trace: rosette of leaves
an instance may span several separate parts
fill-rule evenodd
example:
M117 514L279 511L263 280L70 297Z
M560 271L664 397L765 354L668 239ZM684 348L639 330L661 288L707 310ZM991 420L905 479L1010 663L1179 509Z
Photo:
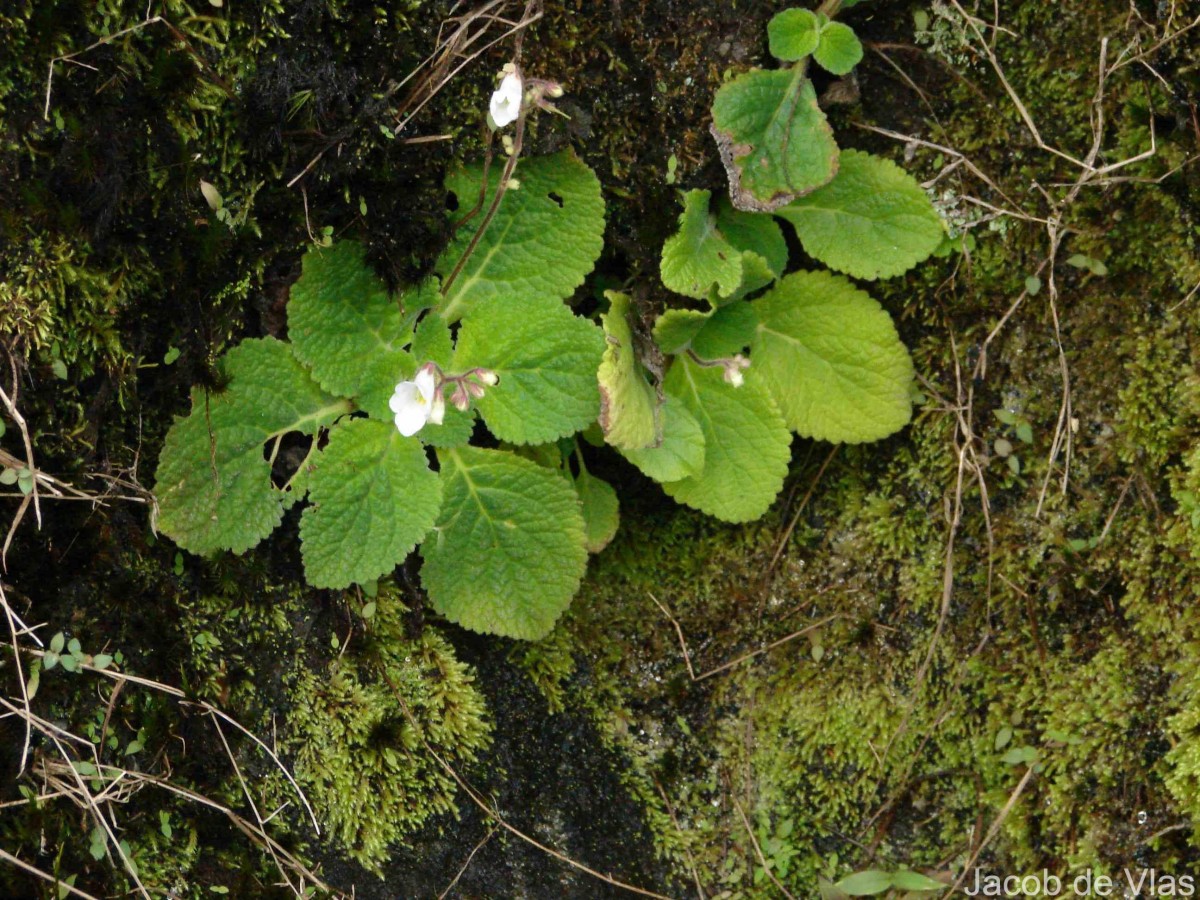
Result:
M191 413L172 424L157 468L158 529L195 554L245 551L268 536L291 505L308 498L299 522L305 578L316 587L342 588L384 577L419 547L422 581L433 607L467 628L531 640L545 635L576 593L589 553L611 539L617 516L615 492L581 466L573 473L558 445L595 421L601 407L596 375L605 344L601 329L562 302L581 284L600 252L605 218L599 184L591 170L570 151L522 162L520 189L509 188L494 218L448 290L436 278L393 297L366 263L362 247L348 240L308 251L288 302L288 343L270 338L244 341L221 360L229 388L217 394L194 390ZM387 404L395 386L430 360L451 374L487 367L500 378L466 414L448 405L444 422L406 438L398 433ZM447 186L466 210L481 193L481 165L453 172ZM471 228L463 228L435 269L452 272L466 248ZM299 445L303 461L281 474L279 447Z
M626 297L614 294L604 324L609 343L600 375L606 414L601 420L607 441L678 501L730 522L750 521L765 513L784 484L792 435L834 442L857 443L878 440L900 430L911 418L913 364L886 310L847 276L868 281L902 274L935 252L946 234L941 218L918 183L891 161L853 150L839 152L805 75L809 56L834 73L848 72L862 55L853 31L819 12L793 8L778 14L768 27L772 54L795 63L791 69L751 72L723 86L713 105L714 129L723 152L740 147L732 159L726 154L731 199L712 202L708 190L686 191L679 229L663 246L660 275L667 289L701 303L664 312L654 324L653 339L669 361L661 384L662 398L633 341ZM807 255L837 271L788 271L788 248L778 220L790 223Z

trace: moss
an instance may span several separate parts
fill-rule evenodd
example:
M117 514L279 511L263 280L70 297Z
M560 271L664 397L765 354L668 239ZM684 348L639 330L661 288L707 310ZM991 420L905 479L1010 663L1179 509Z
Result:
M1002 870L1192 864L1195 836L1172 827L1200 816L1197 702L1200 427L1196 397L1200 301L1183 299L1200 278L1195 167L1155 184L1123 182L1085 188L1065 214L1062 258L1079 251L1107 263L1103 279L1060 264L1054 316L1044 292L1026 299L987 346L987 374L973 377L985 341L1048 250L1044 228L1020 218L977 230L975 251L870 288L894 314L924 380L915 423L882 445L841 448L818 479L828 448L798 441L788 492L762 523L731 528L675 507L619 460L597 462L622 489L623 535L595 560L584 592L548 642L471 652L506 654L538 684L548 710L521 705L529 726L583 711L627 765L622 775L682 893L693 877L730 897L767 895L738 806L793 894L811 897L817 874L835 878L854 868L956 865L1007 805L1025 770L1003 754L1029 746L1040 765L981 861ZM506 45L433 103L421 127L455 140L412 146L381 137L394 122L385 87L424 54L449 4L269 3L192 19L181 2L164 4L192 48L154 27L90 52L98 71L59 66L49 122L40 115L46 61L132 23L124 3L24 2L0 14L11 51L0 64L0 204L2 328L35 349L26 397L46 464L60 473L148 464L170 418L228 341L278 328L307 226L362 233L394 281L422 271L444 239L440 169L479 147L469 127ZM470 850L452 826L456 789L418 744L387 680L394 681L439 754L467 768L485 757L490 725L472 675L436 630L406 632L395 593L385 588L368 629L353 598L303 589L289 532L243 559L193 560L149 539L142 517L115 505L73 513L48 507L44 545L19 533L5 583L43 617L127 650L131 668L217 702L264 735L275 725L312 798L347 854L378 868L390 848L444 832L450 877ZM601 278L635 281L650 303L662 302L656 256L677 212L664 167L674 153L681 185L721 190L722 174L705 128L711 95L727 72L763 61L764 4L626 3L552 3L526 42L527 70L565 82L570 123L553 120L530 139L538 151L573 140L602 176L611 210ZM1069 162L1037 150L991 69L943 25L935 60L899 45L887 50L932 101L926 108L886 63L872 56L860 69L861 105L831 113L842 142L899 157L900 146L852 126L865 120L963 150L1004 192L947 174L940 183L960 223L981 215L964 194L1043 217L1078 173ZM1149 4L1055 3L1004 3L996 52L1044 136L1079 156L1088 151L1099 37L1153 47L1163 26ZM227 822L143 791L121 818L149 880L163 890L224 885L251 897L269 890L264 858L225 840ZM1110 77L1103 163L1146 150L1153 121L1159 155L1121 173L1151 179L1194 155L1195 33L1149 58L1165 83L1130 64ZM113 710L122 746L145 728L148 748L169 748L173 777L241 809L242 792L209 725L165 701L132 701L128 691ZM42 840L96 894L127 887L90 858L71 814L48 806L0 821L0 844L36 860ZM48 715L86 733L104 703L59 672L41 686ZM908 3L858 4L850 20L879 50L910 42ZM698 682L689 678L674 628L649 595L678 619L698 675L833 615L822 627ZM235 759L279 803L292 795L250 742L233 740ZM339 853L311 839L293 806L277 819L298 852L337 867ZM1070 374L1072 455L1050 455L1064 407L1056 322ZM195 185L214 182L237 217L233 228L214 222ZM962 470L962 512L946 591L946 533ZM918 147L908 167L930 180L947 160ZM776 546L811 485L813 490L777 563ZM1016 471L994 448L999 437L1015 445ZM170 345L184 350L174 370L157 364ZM51 378L54 342L71 378ZM285 183L324 150L298 190ZM963 437L957 416L970 400L972 435ZM175 821L173 839L161 835L159 811ZM1029 425L1027 439L996 410Z
M301 673L290 692L295 706L287 719L285 743L294 755L296 777L308 791L320 815L349 856L380 875L390 847L423 826L429 818L455 812L456 784L426 749L421 737L438 757L455 767L473 762L490 741L484 703L469 668L458 661L446 640L430 629L414 640L404 637L401 619L404 609L393 592L382 589L372 626L368 656L359 662L343 657L320 669Z

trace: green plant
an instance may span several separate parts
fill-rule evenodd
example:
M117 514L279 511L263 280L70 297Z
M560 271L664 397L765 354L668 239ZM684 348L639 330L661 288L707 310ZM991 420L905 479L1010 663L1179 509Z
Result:
M220 393L195 392L192 413L170 429L158 467L159 527L193 553L243 552L270 534L290 506L307 494L311 502L300 518L305 577L316 586L336 588L373 581L389 572L421 543L422 580L436 609L468 628L531 639L547 633L578 587L589 547L600 547L615 528L615 494L581 465L573 476L557 444L593 423L600 408L595 375L604 344L601 330L561 302L581 283L601 250L604 210L596 177L571 152L527 161L481 240L462 233L437 265L446 282L432 279L394 299L365 263L362 249L351 241L309 250L288 306L290 343L269 339L244 341L221 362L230 384ZM444 419L405 437L392 423L398 379L408 379L412 402L427 400L416 391L423 378L445 406ZM286 435L309 437L305 459L275 485L271 473ZM480 195L482 168L454 172L447 187L465 203ZM490 432L473 439L477 414ZM437 472L431 468L427 450L436 454Z
M805 73L809 55L834 73L848 72L862 55L852 31L820 12L792 8L777 15L769 25L771 52L794 65L785 70L752 70L722 86L713 104L714 132L729 174L731 199L712 204L708 190L686 191L679 231L663 245L660 277L669 290L708 304L706 309L669 309L658 317L652 333L660 351L672 358L662 383L667 399L661 407L634 354L625 298L616 296L605 322L609 345L600 378L607 403L601 421L609 441L678 501L731 522L761 517L778 494L786 473L792 431L809 438L854 443L881 439L903 427L911 417L913 365L885 309L847 278L824 271L786 273L789 249L775 215L792 225L806 253L837 271L866 281L900 274L935 252L945 237L944 225L923 189L894 163L856 150L839 151Z
M821 900L845 900L855 897L880 895L892 890L902 892L902 896L919 895L943 891L949 886L916 871L905 869L894 871L871 869L853 873L834 883L821 878L818 883Z
M786 272L789 251L774 218L737 208L770 209L793 225L808 253L855 277L872 279L901 273L937 248L946 232L920 186L891 162L838 148L813 98L801 49L834 71L850 68L861 54L852 31L820 14L792 10L772 22L772 45L797 63L781 74L755 70L725 85L713 105L719 145L728 149L732 196L711 211L708 191L688 191L680 231L663 246L662 276L667 288L709 304L708 310L668 309L653 328L657 351L637 343L626 295L610 292L601 327L564 304L591 269L601 250L605 208L596 176L570 151L523 162L515 180L516 142L502 173L487 165L457 169L446 185L462 206L493 197L478 229L461 229L435 266L436 276L392 299L354 242L323 242L308 251L288 305L289 341L246 340L221 362L230 384L222 393L196 391L191 414L170 428L157 471L158 527L193 553L244 552L272 532L289 506L309 497L299 523L305 576L315 586L337 589L379 580L420 546L422 582L436 610L470 629L528 639L543 637L575 595L589 553L605 547L617 529L618 501L613 488L587 471L576 437L598 421L602 437L681 502L735 523L762 516L782 487L790 456L791 431L830 441L872 441L900 429L910 418L912 363L886 312L846 279L826 272ZM757 138L763 166L746 146L754 117L770 119ZM285 441L304 456L299 465L283 466ZM650 375L662 353L671 358L660 379Z

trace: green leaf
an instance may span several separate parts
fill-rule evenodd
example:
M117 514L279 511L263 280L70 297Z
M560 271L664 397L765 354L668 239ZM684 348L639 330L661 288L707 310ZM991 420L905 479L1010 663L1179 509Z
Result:
M763 213L745 212L735 209L727 197L723 195L717 202L717 227L726 240L735 248L742 251L752 251L761 257L775 277L782 276L788 261L787 242L779 225L772 216Z
M771 284L779 276L770 268L766 258L752 251L743 251L742 256L742 265L743 271L741 284L733 293L723 297L714 292L708 297L711 307L717 308L731 304Z
M780 209L777 214L792 224L806 252L832 268L868 280L901 274L929 256L938 246L945 234L942 221L918 182L891 161L862 152L849 150L842 152L839 173L828 185Z
M456 342L455 369L460 372L478 366L496 371L500 382L475 403L487 426L498 439L516 444L546 443L584 429L598 417L600 401L596 374L606 345L601 330L594 323L577 316L560 301L543 296L517 296L480 298L464 320Z
M54 635L51 640L49 646L50 652L57 653L61 653L65 645L65 637L64 633L60 632Z
M10 486L17 483L18 479L18 470L11 467L7 467L0 471L0 485Z
M445 448L461 446L467 444L471 438L476 420L476 411L471 407L465 412L460 411L452 405L447 403L443 423L439 425L427 424L416 436L427 446Z
M697 310L669 309L660 315L654 324L653 333L655 341L665 354L676 354L684 352L709 321L711 313Z
M27 496L32 493L34 482L34 477L32 472L28 467L24 467L16 471L16 482L19 489L22 494Z
M80 641L76 638L73 638L68 641L67 648L69 653L77 656L82 654L82 646Z
M661 274L664 284L673 291L699 299L706 298L716 307L763 287L781 274L787 263L787 245L779 226L770 215L740 212L724 197L718 200L716 214L709 212L709 191L693 190L684 195L685 209L680 218L680 230L665 242L661 259Z
M619 504L617 495L612 486L581 468L579 474L573 482L581 504L585 531L585 547L589 553L598 553L608 545L615 535L619 524Z
M598 374L600 401L599 423L609 444L620 449L637 449L652 446L658 441L661 430L661 411L656 391L647 380L637 357L629 322L630 302L627 295L610 291L605 293L610 301L610 309L601 317L606 343Z
M820 66L835 75L842 76L847 74L863 59L863 47L852 28L840 22L827 22L820 32L818 45L812 56Z
M742 264L741 255L717 228L717 219L709 210L710 191L704 190L693 190L684 193L684 211L680 217L680 229L664 243L661 260L660 272L664 285L674 292L700 299L707 297L714 286L718 294L729 294L737 289L742 279Z
M220 393L193 392L193 412L173 424L165 440L156 475L157 527L188 551L208 555L224 548L241 554L270 533L282 518L285 495L273 487L262 447L270 437L293 431L311 434L352 409L348 402L324 393L293 355L288 345L271 338L245 341L226 355L222 366L231 379L228 389Z
M843 891L827 879L819 876L818 879L818 887L821 900L846 900L850 896Z
M838 442L855 443L877 440L902 428L911 417L912 362L888 314L875 300L842 277L823 272L799 272L786 276L778 285L753 304L759 315L758 335L752 349L748 382L762 381L778 404L789 427L805 437Z
M818 45L820 24L815 13L809 9L794 8L785 10L774 16L768 24L769 49L772 56L784 61L796 61L813 53Z
M340 241L327 248L311 248L304 257L302 276L292 287L288 307L288 331L296 357L310 368L321 388L336 396L353 397L373 418L391 420L388 403L397 382L412 378L417 365L404 348L413 337L398 299L390 296L384 284L367 265L363 248L353 241ZM412 304L420 306L419 289L410 293Z
M661 483L678 481L698 474L703 470L705 457L705 439L700 424L679 398L667 394L662 410L663 432L661 445L641 449L621 449L622 455L649 477Z
M726 521L741 522L756 519L766 512L782 487L790 458L790 434L776 406L764 389L750 382L736 388L724 381L721 368L702 368L687 357L677 357L665 380L666 392L679 398L699 423L704 436L705 456L703 469L696 475L663 485L665 492L680 502Z
M107 668L113 661L111 655L102 653L94 656L91 664L96 668L102 670Z
M818 105L814 88L799 70L752 70L723 85L714 99L712 130L728 174L734 205L744 211L770 212L830 181L837 171L838 149L826 118Z
M444 318L434 314L426 314L417 326L411 346L411 355L418 367L428 361L433 361L445 370L450 366L453 354L454 344L449 325Z
M435 608L454 622L476 631L533 640L547 635L578 589L586 564L584 524L576 491L560 474L504 451L466 447L438 452L446 496L435 534L423 543L421 579Z
M999 751L1009 744L1013 736L1013 729L1009 727L1003 727L998 731L994 741L994 750Z
M847 894L853 896L868 896L882 893L892 887L892 877L890 873L878 870L867 870L849 875L836 883L837 887Z
M328 444L317 458L310 488L311 505L302 513L300 531L306 580L315 587L339 589L376 579L399 565L435 523L441 504L443 487L437 474L430 470L423 446L417 439L403 437L391 424L356 418L332 430Z
M1037 757L1037 752L1036 748L1026 745L1027 746L1015 747L1010 749L1002 755L1001 761L1009 765L1019 765L1023 764L1027 765L1033 762Z
M454 346L450 329L445 319L438 315L432 314L425 316L417 327L411 350L412 356L418 365L428 361L434 361L445 370L451 369ZM427 424L417 435L423 443L436 447L451 447L465 445L471 437L476 418L474 408L463 412L447 402L443 423L439 425Z
M69 654L65 654L60 657L60 663L63 669L69 672L73 672L77 671L79 662L75 656Z
M522 160L517 170L521 188L506 191L498 211L468 261L443 298L439 311L450 323L460 319L482 300L516 296L531 302L541 299L561 300L572 294L591 270L602 248L604 225L604 205L597 176L570 150L553 155ZM479 195L483 166L477 165L454 172L447 180L447 187L458 199L461 212L474 207ZM481 215L458 230L453 241L436 264L436 271L444 276L453 270L470 242ZM503 167L498 164L490 166L488 197L492 197Z
M728 357L741 352L752 343L756 335L758 317L751 303L739 302L722 307L713 312L692 342L692 348L701 357L709 360Z
M892 874L892 885L899 890L922 892L945 890L950 886L941 882L917 872L909 870L901 870Z

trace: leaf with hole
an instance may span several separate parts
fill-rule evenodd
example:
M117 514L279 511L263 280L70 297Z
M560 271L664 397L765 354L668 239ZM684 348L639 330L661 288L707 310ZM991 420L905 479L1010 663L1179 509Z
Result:
M570 149L550 156L522 159L517 170L520 188L506 190L497 212L458 276L447 288L438 310L450 323L464 317L482 300L517 297L533 302L542 299L562 300L571 295L591 270L602 248L604 227L604 205L597 177ZM447 180L447 188L458 199L458 215L463 216L479 199L482 174L481 164L454 171ZM482 218L482 212L456 231L455 238L436 264L436 271L444 277L451 273L467 249ZM499 182L502 167L498 162L490 167L487 204Z
M311 435L352 409L350 402L326 394L294 356L288 345L271 338L245 341L228 353L221 363L231 382L222 393L193 392L191 414L175 422L168 431L156 471L157 527L183 548L202 555L226 549L241 554L269 534L282 519L286 496L272 485L270 464L264 457L264 447L271 438L295 431Z
M576 315L559 300L543 297L509 296L480 299L462 325L456 346L454 370L462 372L479 366L494 371L500 379L475 403L487 427L498 439L516 444L540 444L568 436L596 421L601 406L596 374L605 349L603 333L594 323Z

